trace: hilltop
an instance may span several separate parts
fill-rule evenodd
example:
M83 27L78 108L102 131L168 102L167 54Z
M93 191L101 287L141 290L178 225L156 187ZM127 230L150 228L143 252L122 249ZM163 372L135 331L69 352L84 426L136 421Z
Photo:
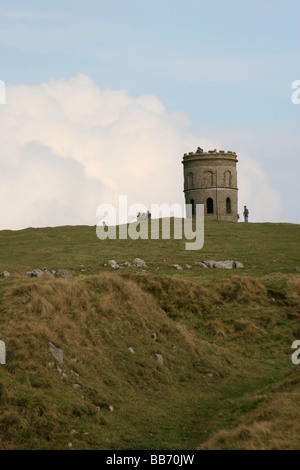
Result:
M300 266L299 226L290 224L248 224L210 221L205 223L205 244L201 251L186 251L182 240L98 240L95 227L75 226L0 232L0 272L9 271L10 277L0 279L0 339L6 341L7 365L0 365L0 449L246 449L299 449L300 386L299 367L291 362L291 343L300 337L300 276L295 267ZM194 263L208 259L221 260L232 259L243 263L244 269L201 269ZM38 278L30 278L26 272L43 266L50 270L67 269L72 275L66 279L44 274ZM120 262L132 261L136 256L146 261L146 267L128 267L115 271L106 262L112 258ZM177 262L185 268L178 271L171 266ZM53 356L54 345L62 355Z

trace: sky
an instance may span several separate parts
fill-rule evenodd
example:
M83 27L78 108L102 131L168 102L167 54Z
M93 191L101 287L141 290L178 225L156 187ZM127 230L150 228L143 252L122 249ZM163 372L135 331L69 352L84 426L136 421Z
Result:
M37 0L0 0L0 81L5 83L5 105L0 98L0 230L63 225L93 225L98 222L96 212L98 206L107 203L117 205L119 196L127 196L129 205L139 203L147 207L155 203L184 204L182 155L198 148L236 151L238 158L239 213L246 204L250 211L249 222L277 222L300 223L299 143L300 105L292 101L293 82L300 79L299 0L281 0L171 0Z

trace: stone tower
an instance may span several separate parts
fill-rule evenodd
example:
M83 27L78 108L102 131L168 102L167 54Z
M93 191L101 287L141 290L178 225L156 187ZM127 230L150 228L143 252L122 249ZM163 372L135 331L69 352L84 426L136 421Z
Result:
M195 216L195 210L196 204L204 204L204 219L224 220L238 222L238 199L237 176L236 165L238 160L235 152L230 151L226 152L222 150L211 150L204 152L199 146L196 152L185 153L183 157L184 183L185 202L192 205L192 215Z

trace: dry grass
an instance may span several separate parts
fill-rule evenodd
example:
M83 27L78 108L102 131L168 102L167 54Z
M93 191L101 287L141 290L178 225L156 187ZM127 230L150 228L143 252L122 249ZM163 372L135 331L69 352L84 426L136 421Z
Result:
M217 290L224 302L237 302L241 304L260 303L266 300L267 296L267 291L265 287L257 280L248 277L234 276L231 277L223 280L222 282L218 283Z
M300 424L299 420L300 410L300 381L298 376L291 374L291 377L295 377L292 389L286 390L286 384L283 385L283 390L276 391L273 395L266 396L261 405L253 412L242 418L241 423L235 427L227 430L220 430L212 435L213 436L200 446L200 449L228 449L251 450L291 450L300 448Z
M282 382L284 376L291 372L290 347L297 325L287 317L287 311L297 313L299 306L299 279L295 276L287 276L284 281L274 280L258 281L245 276L234 276L201 285L178 276L107 272L98 275L61 279L45 275L37 279L14 280L3 287L0 294L0 320L1 336L7 344L7 365L3 368L0 383L0 448L5 449L65 449L71 438L75 449L150 448L195 448L206 439L207 430L212 437L204 444L209 448L257 448L282 447L300 448L297 439L286 429L286 440L283 435L284 423L290 421L293 432L298 429L299 407L294 402L299 384ZM64 351L64 362L60 365L49 352L49 340ZM270 287L284 298L284 303L271 301L269 293ZM269 399L262 403L254 397L262 394L267 388ZM164 364L157 363L157 353L164 357ZM76 429L77 434L70 436L71 429ZM273 384L281 384L278 390Z

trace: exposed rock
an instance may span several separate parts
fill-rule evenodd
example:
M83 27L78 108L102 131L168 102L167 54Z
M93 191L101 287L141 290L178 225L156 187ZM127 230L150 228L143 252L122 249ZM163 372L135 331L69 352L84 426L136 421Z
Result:
M127 261L128 262L120 263L119 266L124 267L125 266L126 267L130 267L131 265L131 263Z
M6 277L10 277L10 272L6 271L3 272L3 277L8 278Z
M300 272L300 266L298 266L294 269L298 272Z
M66 269L50 270L52 271L49 270L45 267L44 267L40 269L38 268L31 271L27 272L27 275L31 277L39 277L44 274L51 274L57 277L61 277L66 278L70 276L70 274Z
M51 274L53 273L46 268L47 267L43 267L42 266L41 271L43 271L43 273L50 274Z
M157 335L155 331L154 330L151 334L152 339L155 341L157 340Z
M56 363L56 368L58 372L62 377L63 378L67 378L67 375L63 369L57 364Z
M216 261L214 266L215 268L228 269L232 269L233 265L233 261L231 260L226 260L224 261Z
M114 411L114 407L111 405L109 405L109 409L110 411Z
M44 273L45 272L40 269L35 269L30 272L27 272L27 275L31 277L39 277L44 274Z
M5 365L6 363L6 346L4 341L0 340L0 364L1 364Z
M178 348L175 346L173 346L172 349L173 352L178 352Z
M189 264L185 264L185 268L187 269L191 269L193 267Z
M207 268L208 267L205 263L201 262L195 262L195 265L201 268Z
M215 266L215 261L213 260L205 260L204 263L208 268L214 268Z
M74 383L72 384L74 389L77 389L81 388L81 385L77 383Z
M235 266L236 269L244 268L244 267L243 263L239 262L240 261L235 261L235 264L234 262Z
M133 354L135 354L135 352L133 348L131 347L129 347L128 350Z
M180 265L176 264L173 264L172 267L178 270L182 270L183 269Z
M156 359L159 364L163 365L164 361L163 355L162 354L156 353L155 356Z
M70 273L65 269L58 269L60 270L56 270L54 273L55 276L58 277L66 278L70 276Z
M146 267L146 265L145 261L139 258L135 258L133 261L133 265L135 266L142 267Z
M108 263L111 267L115 269L119 268L119 267L118 263L114 260L108 260Z
M64 358L63 351L59 348L54 345L54 344L49 341L49 349L54 358L58 360L59 362L63 362Z
M229 269L231 269L234 267L238 268L242 268L244 267L243 264L237 261L228 260L220 261L209 260L205 260L204 263L205 266L209 268ZM204 267L202 263L197 262L195 264L201 267Z

